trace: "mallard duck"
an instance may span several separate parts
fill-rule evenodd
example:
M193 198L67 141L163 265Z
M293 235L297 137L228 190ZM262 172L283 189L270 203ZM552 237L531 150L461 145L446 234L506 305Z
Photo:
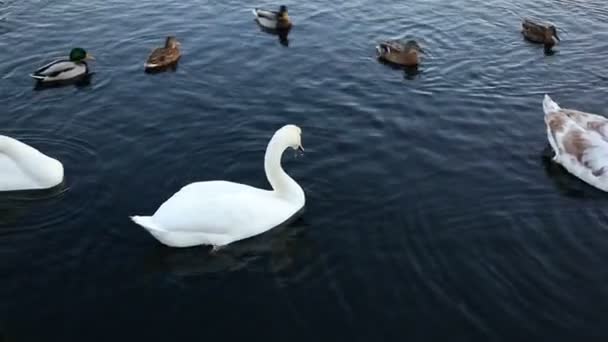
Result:
M557 33L557 30L555 26L550 24L538 23L535 22L530 19L524 19L522 23L522 33L526 39L530 41L535 43L539 43L544 45L546 51L550 51L553 47L560 39Z
M587 183L603 191L608 191L608 135L606 131L607 119L597 115L562 108L547 95L544 96L543 105L548 140L555 154L553 160L561 165L570 173Z
M410 67L416 67L420 62L420 55L424 52L416 41L410 40L404 43L400 41L391 40L383 42L376 46L377 53L379 59L395 64Z
M291 28L292 24L288 14L287 7L283 5L280 7L278 12L260 9L257 8L253 10L253 12L259 25L268 29L277 30L286 30Z
M174 65L181 58L181 53L179 48L181 45L174 36L170 36L166 38L165 45L163 48L158 48L154 49L148 58L144 65L147 70L159 69Z
M89 70L86 60L94 60L94 57L81 48L75 48L71 50L68 59L59 59L43 66L30 75L33 78L41 82L52 82L73 80L87 75Z

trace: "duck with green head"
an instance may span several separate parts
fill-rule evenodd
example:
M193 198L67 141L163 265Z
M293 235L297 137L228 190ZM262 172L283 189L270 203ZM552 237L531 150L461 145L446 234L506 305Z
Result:
M30 75L33 78L41 82L52 82L73 80L87 75L89 71L86 61L89 60L94 60L94 57L81 48L72 49L68 58L63 58L52 62L43 66Z

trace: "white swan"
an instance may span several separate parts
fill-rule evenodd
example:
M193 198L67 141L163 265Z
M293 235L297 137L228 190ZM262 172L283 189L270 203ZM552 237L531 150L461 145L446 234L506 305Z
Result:
M301 143L301 129L293 125L286 125L275 133L269 143L265 154L264 165L267 178L273 189L272 191L255 188L247 185L224 181L209 181L192 183L184 187L160 206L153 216L131 216L132 220L143 227L162 243L172 247L186 247L200 245L211 245L216 248L262 233L284 223L298 213L305 206L305 195L303 189L281 168L281 156L288 147L303 150Z
M62 182L64 177L64 172L63 165L58 161L45 155L36 149L8 136L0 135L0 191L36 190L52 188Z
M608 120L598 115L560 108L549 96L545 95L543 105L548 140L555 154L553 160L562 165L567 171L589 184L601 190L608 191L608 136L604 130Z

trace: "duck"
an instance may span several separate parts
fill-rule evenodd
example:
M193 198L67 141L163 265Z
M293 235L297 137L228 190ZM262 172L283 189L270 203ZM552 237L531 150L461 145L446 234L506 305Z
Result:
M165 41L165 46L161 48L157 48L153 50L147 59L144 66L146 70L152 70L161 69L170 66L175 65L181 57L180 47L181 43L178 42L176 37L172 36L168 36Z
M89 69L86 61L96 59L82 48L73 48L70 53L68 58L64 58L53 61L41 67L31 74L30 76L40 82L51 83L49 82L68 81L81 78L89 74Z
M554 153L552 160L561 165L570 173L590 185L603 191L608 191L608 135L605 129L608 121L599 115L567 109L563 109L546 94L543 100L544 121L546 125L548 141Z
M558 41L561 41L557 33L557 30L555 26L551 24L542 23L533 21L532 19L527 18L522 21L522 33L525 38L530 41L536 43L543 44L546 51L551 51L552 49Z
M390 40L382 42L376 46L377 56L380 60L407 67L415 67L419 65L420 61L420 56L423 52L423 50L415 40L409 40L404 43L397 40Z
M275 132L267 146L264 158L264 167L267 179L273 190L262 189L243 184L220 180L205 181L192 183L185 186L163 203L152 216L130 216L131 220L145 229L162 244L171 247L189 247L201 245L210 245L215 250L234 242L261 234L294 218L303 210L305 203L305 193L298 183L285 172L281 165L281 159L284 151L289 148L303 152L301 137L302 130L298 126L289 124L282 127Z
M4 192L9 191L37 190L50 189L62 183L64 178L64 169L61 162L44 154L38 150L16 139L4 135L0 135L0 191Z
M253 15L254 14L259 25L267 29L276 30L288 30L292 27L292 23L289 17L287 7L283 5L280 7L278 12L256 8L253 11Z

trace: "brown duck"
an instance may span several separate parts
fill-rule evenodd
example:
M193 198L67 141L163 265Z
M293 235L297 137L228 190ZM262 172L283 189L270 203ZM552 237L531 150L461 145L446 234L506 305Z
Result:
M532 42L537 43L543 44L547 51L551 50L553 47L560 39L557 34L556 26L549 24L539 23L535 22L530 19L525 19L522 23L522 33L526 39Z
M386 41L379 44L376 48L379 59L395 64L410 67L416 67L420 62L420 56L423 52L421 48L416 41L411 40L404 43L399 41Z
M145 63L145 68L149 70L158 69L164 68L175 64L179 59L181 57L181 53L179 48L181 44L177 40L175 36L170 36L166 38L165 47L161 48L154 49L150 55Z

